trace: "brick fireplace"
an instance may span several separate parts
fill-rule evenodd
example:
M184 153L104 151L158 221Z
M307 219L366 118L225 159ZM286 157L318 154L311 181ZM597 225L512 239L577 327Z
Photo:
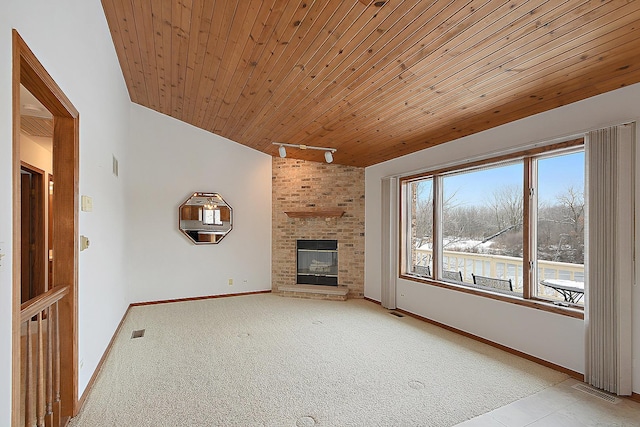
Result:
M364 168L274 157L272 167L272 207L272 290L278 293L281 286L286 286L290 289L297 284L297 241L302 240L336 240L339 254L337 288L348 290L347 297L352 298L362 298L364 294ZM322 296L286 291L293 296L322 298Z

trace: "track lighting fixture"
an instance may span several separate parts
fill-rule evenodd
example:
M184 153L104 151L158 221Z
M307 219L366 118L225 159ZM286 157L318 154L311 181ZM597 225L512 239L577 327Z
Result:
M338 150L333 148L321 147L310 146L301 144L291 144L275 142L271 143L275 145L279 145L278 151L281 158L285 158L287 153L285 147L291 147L300 149L304 150L307 149L320 150L325 151L324 156L327 163L333 163L333 154Z
M333 158L332 153L331 151L325 151L324 155L327 163L331 163L333 162Z

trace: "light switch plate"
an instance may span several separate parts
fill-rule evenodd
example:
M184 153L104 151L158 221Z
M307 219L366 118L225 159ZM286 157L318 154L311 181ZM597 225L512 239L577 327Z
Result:
M84 196L81 196L81 210L85 212L92 212L93 205L92 202L92 198L89 196L82 195Z

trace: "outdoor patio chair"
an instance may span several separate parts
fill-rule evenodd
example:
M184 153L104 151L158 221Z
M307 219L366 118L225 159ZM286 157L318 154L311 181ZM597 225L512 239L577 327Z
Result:
M513 291L513 288L511 279L501 279L482 276L472 274L474 284L482 286L489 287L499 290L508 291Z
M426 266L414 265L413 268L413 273L419 276L431 277L430 267Z
M462 273L463 272L459 271L443 270L443 279L446 280L450 280L458 282L463 282Z

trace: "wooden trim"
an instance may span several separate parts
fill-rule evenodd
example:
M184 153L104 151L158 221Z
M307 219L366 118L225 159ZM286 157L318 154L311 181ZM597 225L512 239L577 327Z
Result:
M365 300L381 306L381 302L365 296L365 297L362 298Z
M53 79L45 69L18 33L14 29L14 33L19 40L20 48L20 83L26 87L54 116L78 118L79 114L75 108Z
M390 184L396 186L395 191L397 203L397 227L398 239L395 240L398 242L397 259L397 274L402 274L402 272L406 270L405 245L406 240L404 235L406 230L403 226L408 219L410 221L409 217L405 217L404 208L403 210L404 204L400 202L406 196L404 187L400 181L396 179L393 179ZM410 235L408 239L412 239ZM397 284L393 288L397 288Z
M21 171L28 171L34 181L33 185L36 194L31 195L30 206L29 218L32 228L32 235L35 239L33 251L34 260L31 266L22 265L23 273L27 269L32 269L31 276L32 283L36 285L32 290L35 296L42 294L48 289L47 284L47 252L46 247L47 241L45 221L46 215L47 195L45 179L47 175L45 171L24 161L21 161ZM21 222L24 220L25 213L21 213ZM21 212L25 207L21 199ZM20 188L22 193L21 197L24 197L24 188ZM21 297L21 302L24 297L24 293ZM21 223L21 227L25 224Z
M61 386L62 418L77 415L78 391L78 344L77 340L78 308L77 294L78 278L78 241L79 143L79 113L16 31L12 31L13 54L12 86L13 90L13 171L14 175L13 192L13 332L12 370L13 374L12 393L12 422L14 426L19 425L20 415L20 291L20 227L19 173L20 167L20 84L24 85L54 116L54 132L53 169L56 173L56 188L54 199L56 214L54 218L52 232L55 240L56 256L53 263L54 281L52 288L59 286L69 286L68 294L59 302L60 316Z
M579 319L584 319L584 311L580 309L571 307L563 307L557 306L549 302L543 300L529 299L525 299L518 297L505 295L464 286L441 282L433 280L417 278L412 276L404 275L400 275L401 279L409 280L443 288L462 292L523 306Z
M20 375L21 369L20 350L21 346L20 341L21 273L21 227L20 216L21 208L20 183L20 63L22 42L15 29L12 34L12 101L13 129L12 133L13 145L13 157L12 166L13 180L12 184L13 224L12 236L13 244L12 275L13 279L12 288L12 392L12 409L11 422L13 427L19 426L21 415L21 392Z
M240 296L245 296L250 295L272 293L272 290L265 290L263 291L254 291L242 293L238 293L206 296L192 297L164 300L153 301L139 302L130 304L131 307L152 305L179 302L184 302L201 300L222 298Z
M632 400L640 403L640 394L632 392L632 394L629 398Z
M46 171L43 170L28 163L24 161L20 161L21 168L25 168L29 170L40 174L44 176L43 177L46 175Z
M456 165L411 175L400 178L401 182L410 181L435 175L443 175L484 166L491 164L510 161L541 154L546 152L576 147L584 144L584 138L582 137L576 139L555 143L507 154L494 156L489 158L467 162L462 162Z
M93 387L102 368L107 358L110 353L114 343L121 330L126 319L132 306L133 305L129 305L126 310L108 345L105 350L82 394L78 401L78 411L83 407L87 397L89 393Z
M299 211L285 211L284 213L290 218L323 218L342 217L345 212L344 210L334 209L328 209L326 210L321 210Z
M77 293L78 277L78 196L79 192L78 171L78 131L77 120L61 117L54 120L54 140L60 141L67 140L67 143L58 144L54 150L54 163L53 168L56 173L56 185L53 198L55 211L53 232L55 253L53 263L54 288L60 284L72 284L68 296L61 301L60 314L61 372L67 380L62 382L62 415L74 417L77 413L78 387L78 345L77 341L78 315Z
M580 373L561 366L556 364L509 347L503 345L475 335L448 325L436 321L402 309L395 309L399 312L414 318L431 324L472 339L499 349L528 360L566 374L583 382L584 375Z
M439 242L442 225L439 217L442 205L440 184L444 176L454 172L471 170L487 165L496 164L509 161L522 160L524 164L523 186L524 190L523 232L524 238L523 268L524 284L522 297L504 295L440 281L438 275L434 272L440 272L440 245L436 245L437 250L433 250L433 265L432 278L418 278L400 273L398 277L404 279L464 292L489 298L577 318L584 319L584 310L578 307L559 307L550 302L536 298L530 278L535 272L529 268L529 262L535 251L535 242L531 241L530 236L532 221L536 217L531 215L531 210L536 208L531 203L528 192L536 173L531 168L532 157L540 155L544 153L574 148L584 144L584 137L532 148L509 154L501 155L426 172L400 178L401 186L408 185L421 178L432 179L434 191L433 222L433 228L432 233L434 242ZM406 201L402 197L399 204L404 205Z
M532 198L531 189L533 186L533 174L532 161L531 157L525 157L523 166L524 166L523 204L523 258L522 262L523 270L523 299L530 299L534 293L532 291L534 281L532 280L534 276L533 271L531 267L531 263L534 259L535 252L534 243L531 234L537 228L531 221L537 216L531 209L537 207L537 204L532 204Z
M583 382L584 377L583 374L569 369L553 363L503 345L461 330L434 320L424 317L400 308L397 308L393 310L414 318L431 324L491 346L542 365L566 374ZM379 301L366 297L362 298L377 305L382 305ZM640 400L640 395L634 393L632 398Z
M443 211L443 177L432 177L433 199L432 216L432 248L436 248L433 244L435 242L439 242L442 240L443 232L443 225L442 221ZM443 268L443 252L442 245L437 245L437 250L432 249L432 265L433 269L431 273L432 278L440 275Z
M20 322L25 322L48 307L60 300L69 293L69 286L61 287L60 286L54 288L23 304L21 307Z

